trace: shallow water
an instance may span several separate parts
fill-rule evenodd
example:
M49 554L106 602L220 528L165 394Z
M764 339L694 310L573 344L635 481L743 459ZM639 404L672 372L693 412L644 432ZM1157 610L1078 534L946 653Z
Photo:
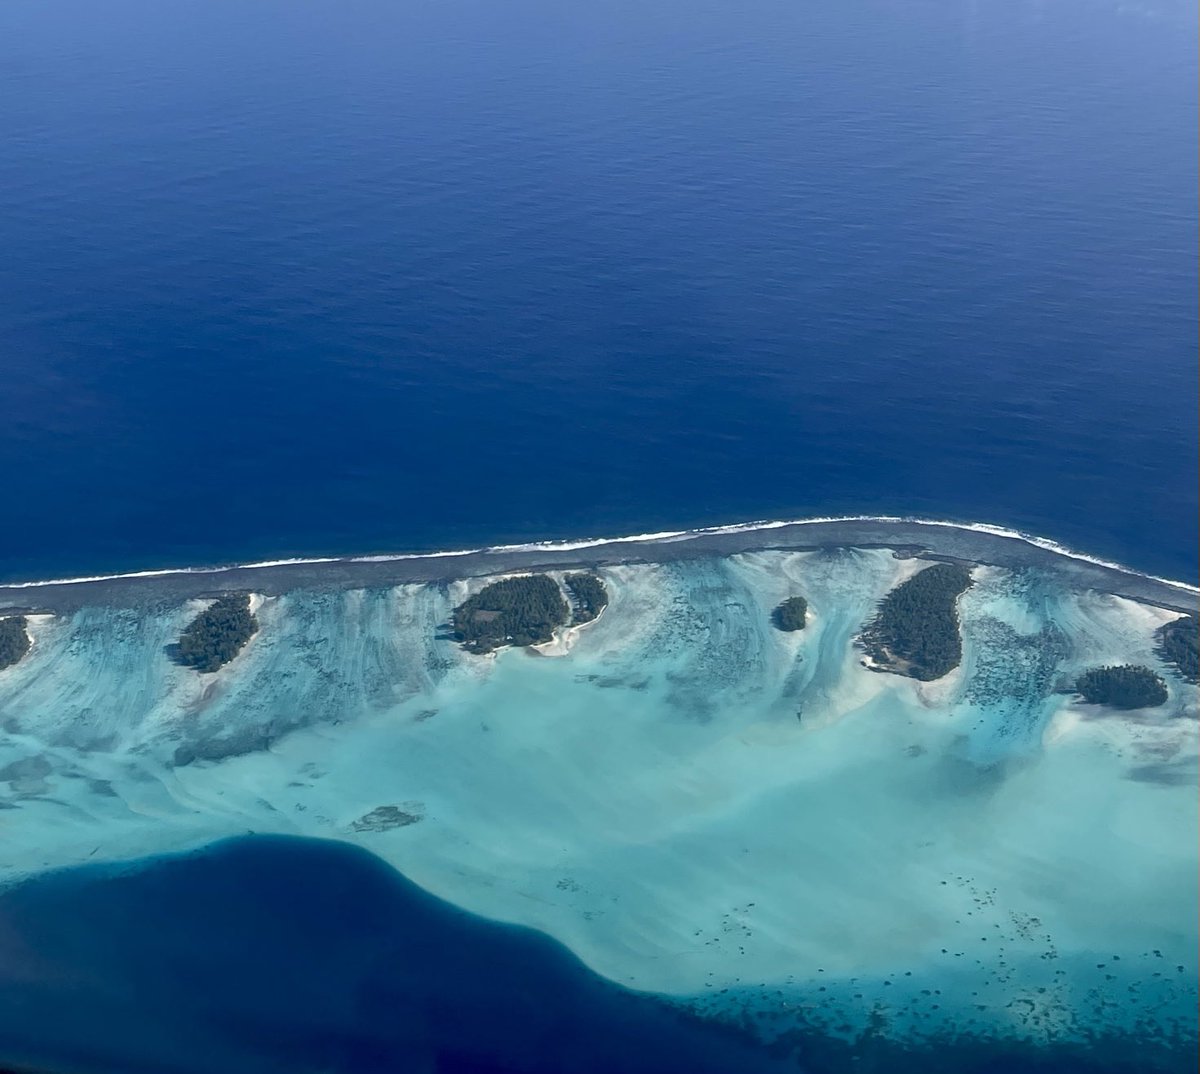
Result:
M1030 1043L1034 1059L1070 1042L1082 1047L1096 1034L1126 1034L1126 1042L1195 1040L1197 692L1160 665L1152 631L1173 614L1094 592L1073 592L1054 571L983 568L962 603L964 663L943 681L926 685L865 670L851 641L883 592L918 565L881 549L770 553L605 570L613 601L598 622L580 631L567 656L468 657L438 634L467 583L370 591L299 591L265 601L260 634L227 669L202 678L171 664L163 651L196 606L89 610L35 624L34 652L0 679L0 788L6 790L0 865L14 878L51 866L140 858L247 832L317 836L359 843L429 892L476 914L545 931L601 976L752 1030L765 1043L799 1033L812 1043L934 1040L944 1056L948 1038ZM1119 660L1151 663L1169 678L1169 705L1146 713L1102 714L1059 692L1082 667ZM769 626L769 609L793 591L807 595L813 615L805 632L785 636Z

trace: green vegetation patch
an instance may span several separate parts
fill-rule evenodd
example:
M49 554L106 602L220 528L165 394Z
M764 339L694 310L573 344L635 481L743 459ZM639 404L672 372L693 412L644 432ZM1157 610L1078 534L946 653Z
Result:
M546 574L504 579L490 584L458 606L453 612L452 625L455 636L469 652L487 653L505 645L527 646L552 640L554 629L567 623L570 611L558 584Z
M598 576L588 573L575 573L565 576L564 583L575 609L572 624L578 625L592 621L597 618L607 605L608 595L605 586Z
M956 600L972 584L969 570L960 564L938 563L921 571L887 594L881 602L876 616L861 635L861 642L874 661L891 670L925 682L938 679L958 666L963 656Z
M801 596L793 596L784 601L774 609L771 616L774 626L781 631L788 632L803 630L806 625L807 611L807 600Z
M32 645L27 630L27 619L23 616L13 616L0 619L0 670L15 664L26 655Z
M1196 616L1188 615L1164 625L1159 632L1159 655L1167 662L1173 665L1185 680L1192 683L1200 682L1200 631Z
M214 672L234 658L258 629L257 619L250 611L249 595L233 594L219 599L190 623L181 636L175 649L175 655L180 663L201 672Z
M1168 693L1164 681L1150 668L1139 665L1120 665L1092 669L1080 676L1076 683L1076 691L1089 703L1106 705L1122 709L1131 709L1160 706L1168 700Z

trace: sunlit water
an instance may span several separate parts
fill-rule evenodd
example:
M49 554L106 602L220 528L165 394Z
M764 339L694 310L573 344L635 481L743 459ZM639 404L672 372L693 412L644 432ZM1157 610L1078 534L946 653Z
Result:
M0 10L0 319L6 379L0 398L1 579L10 580L320 554L447 548L829 514L892 514L1002 523L1165 576L1196 580L1197 14L1192 0L859 0L849 2L358 0L349 7L324 0L5 0Z
M666 3L308 2L7 0L0 8L0 328L7 377L0 395L0 578L24 580L309 555L450 548L819 515L914 515L1005 524L1168 578L1196 579L1196 12L1181 0ZM767 554L605 570L614 603L561 657L468 658L439 634L466 586L295 590L266 600L249 650L212 678L173 666L164 651L199 605L112 602L33 622L34 652L0 679L0 933L0 1063L101 1074L449 1071L811 1071L1194 1070L1196 991L1196 693L1159 664L1151 636L1168 614L1069 586L1057 572L981 570L962 604L966 652L958 673L927 686L863 670L852 637L908 565L881 551ZM1145 661L1169 677L1166 708L1116 716L1078 707L1064 691L1082 666ZM814 618L801 636L773 631L768 610L794 590L808 595Z
M315 836L359 843L428 891L476 914L545 931L609 981L665 996L705 1015L748 1022L764 1043L801 1031L852 1042L869 1030L896 1042L966 1035L1047 1045L1121 1032L1137 1040L1194 1040L1196 991L1196 692L1157 660L1152 632L1175 614L1064 586L1054 572L980 568L962 604L965 660L948 678L929 685L866 670L851 641L882 594L918 565L880 549L774 553L606 570L612 605L559 657L508 651L487 659L463 655L440 628L467 585L288 594L260 606L261 631L244 653L214 677L174 667L163 651L198 605L115 610L99 607L36 623L32 655L0 678L3 868L14 878L52 866L132 859L248 832ZM1076 704L1066 689L1080 668L1113 661L1150 663L1168 677L1171 698L1163 709L1116 715ZM770 608L796 591L810 599L809 628L787 636L770 627Z

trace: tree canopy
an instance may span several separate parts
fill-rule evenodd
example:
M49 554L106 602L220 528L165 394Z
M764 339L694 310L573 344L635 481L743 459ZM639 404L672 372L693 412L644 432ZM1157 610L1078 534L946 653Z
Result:
M1087 671L1077 679L1076 691L1089 703L1106 705L1123 709L1130 709L1160 706L1168 700L1168 694L1164 681L1150 668L1139 665L1105 666Z
M876 615L861 636L861 641L874 660L896 671L922 681L934 681L957 667L963 656L956 602L958 597L972 584L969 570L960 564L938 563L919 572L888 593L881 602Z
M469 652L486 653L504 645L528 646L552 640L554 629L567 623L570 611L558 584L545 573L499 580L488 585L453 610L452 623L454 634Z
M10 616L0 620L0 670L16 664L29 650L31 643L27 630L27 619L23 616Z
M807 610L807 600L802 596L794 596L787 599L777 606L772 613L772 623L781 631L792 632L804 629L806 624Z
M600 578L593 574L580 572L567 575L563 581L575 607L575 611L572 622L577 625L589 622L595 619L607 605L608 597L606 589Z
M248 594L233 594L222 597L192 620L179 639L175 650L178 661L201 672L214 672L234 658L258 629L257 619L250 611Z
M1185 680L1192 683L1200 682L1200 633L1196 616L1188 615L1166 624L1159 630L1159 653L1163 659L1174 666Z

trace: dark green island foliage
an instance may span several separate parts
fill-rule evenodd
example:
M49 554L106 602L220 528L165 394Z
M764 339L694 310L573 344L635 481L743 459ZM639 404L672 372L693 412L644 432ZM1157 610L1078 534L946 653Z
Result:
M607 605L608 597L604 584L598 576L588 573L574 573L566 575L564 583L576 610L572 620L573 625L580 625L592 621L597 618Z
M557 582L543 574L504 579L490 584L458 606L453 612L452 625L455 636L470 653L485 654L505 645L527 646L552 640L554 629L567 623L570 611Z
M1076 683L1076 691L1089 703L1100 704L1122 709L1133 709L1160 706L1168 700L1168 694L1164 681L1150 668L1139 665L1120 665L1092 669L1080 676Z
M807 601L803 596L793 596L784 601L773 610L771 618L776 628L785 632L792 632L802 630L806 627Z
M214 672L234 658L251 638L258 628L257 618L250 612L250 603L248 594L234 594L222 597L195 618L183 632L175 649L175 655L180 663L201 672Z
M1200 633L1196 616L1188 615L1166 624L1159 630L1159 655L1167 662L1173 665L1185 680L1192 683L1200 682Z
M0 671L15 664L30 650L31 643L27 630L27 622L25 616L12 616L0 620Z
M919 572L886 595L881 602L876 616L860 637L861 643L875 662L886 669L923 681L938 679L958 666L963 656L956 602L959 596L972 584L969 570L960 564L938 563Z

